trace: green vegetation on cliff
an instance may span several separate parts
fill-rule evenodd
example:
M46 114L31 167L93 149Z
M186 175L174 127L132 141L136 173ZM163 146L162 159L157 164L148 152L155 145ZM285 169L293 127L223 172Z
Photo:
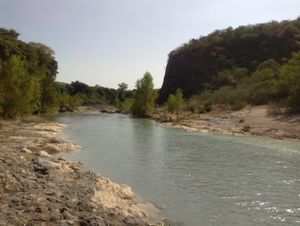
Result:
M179 47L170 53L163 85L159 94L159 102L162 103L166 101L169 95L175 93L176 89L181 88L185 97L190 98L187 105L191 108L209 108L212 104L224 105L237 109L249 104L256 105L270 103L275 103L294 111L300 111L300 104L296 97L300 95L300 84L298 81L300 77L300 66L299 57L300 53L296 53L300 50L300 18L292 21L272 22L264 24L245 26L241 26L235 29L229 28L222 30L218 30L206 36L191 40L190 42Z

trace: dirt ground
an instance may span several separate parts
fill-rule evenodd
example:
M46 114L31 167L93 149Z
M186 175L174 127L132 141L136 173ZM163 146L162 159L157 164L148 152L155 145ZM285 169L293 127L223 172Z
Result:
M204 132L213 131L228 134L247 134L271 137L281 139L300 139L300 114L270 114L267 106L257 106L255 107L247 107L239 111L225 112L215 111L208 113L195 116L190 119L174 120L171 122L165 122L166 125L190 131L195 131Z

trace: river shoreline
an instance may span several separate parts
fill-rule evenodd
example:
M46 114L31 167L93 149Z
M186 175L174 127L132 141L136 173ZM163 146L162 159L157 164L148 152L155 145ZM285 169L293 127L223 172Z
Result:
M56 122L29 122L25 123L20 121L3 121L0 131L0 180L1 184L0 193L0 225L123 225L163 225L163 223L153 224L153 221L159 221L149 212L156 212L155 206L139 199L129 186L114 183L108 179L89 171L81 171L81 162L72 162L63 157L63 153L78 150L80 147L62 139L60 133L65 126Z
M216 110L208 113L199 114L195 114L191 116L190 112L182 112L177 121L177 115L168 113L166 117L162 109L156 108L150 118L151 119L168 127L180 129L189 132L198 132L202 133L213 132L221 134L239 136L243 135L250 136L254 136L278 139L293 140L300 140L300 114L294 114L280 113L278 114L270 113L270 106L266 105L260 106L249 106L243 109L235 111L220 111ZM102 105L100 106L86 106L80 107L74 112L91 112L114 113L122 113L111 106L106 106Z
M61 132L65 125L54 122L34 122L11 121L3 121L0 131L0 182L2 186L0 190L0 225L137 225L164 225L164 223L153 223L159 221L154 212L159 211L155 206L143 201L126 185L120 185L90 171L82 171L82 163L69 161L64 157L64 153L80 149L81 148L62 138ZM237 135L243 134L282 139L299 139L300 130L297 124L299 116L294 115L289 118L267 116L266 108L261 107L219 114L204 114L196 118L170 122L163 122L164 125L181 129L192 132L213 132ZM250 131L242 131L243 126L251 124ZM152 118L158 122L159 119Z
M171 114L170 120L162 121L159 113L155 113L152 118L152 119L169 127L181 129L190 132L202 132L200 133L214 132L224 134L239 136L243 135L264 137L277 139L296 140L300 139L300 114L270 114L267 106L259 106L257 107L248 107L238 111L218 112L212 112L203 114L199 114L188 119L186 119L184 114L182 119L176 120L176 116Z

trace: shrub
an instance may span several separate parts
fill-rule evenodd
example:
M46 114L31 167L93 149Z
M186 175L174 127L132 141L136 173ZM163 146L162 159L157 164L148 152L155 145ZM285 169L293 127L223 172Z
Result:
M132 98L129 98L125 99L122 103L121 101L120 107L122 112L125 113L129 113L133 105L134 101L134 99Z
M204 102L204 103L199 105L197 111L198 109L198 113L201 113L199 114L210 112L212 109L212 104L209 102Z
M212 109L213 97L213 93L207 90L205 91L199 95L195 95L190 98L186 103L186 109L194 113L203 113L210 112Z
M168 111L172 112L174 113L175 111L178 116L179 114L182 110L184 102L183 95L181 89L177 89L175 95L170 95L167 102L167 107Z

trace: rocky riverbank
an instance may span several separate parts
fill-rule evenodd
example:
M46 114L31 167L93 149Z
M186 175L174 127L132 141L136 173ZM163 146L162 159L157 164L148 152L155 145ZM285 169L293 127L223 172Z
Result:
M208 113L189 116L183 114L180 120L176 120L176 115L171 115L168 120L162 122L163 123L168 126L181 129L192 132L215 132L224 134L239 135L250 135L268 137L279 139L300 139L300 114L273 114L269 112L268 106L257 106L255 107L247 107L241 110L235 111L213 111ZM156 113L153 118L161 123L161 113Z
M121 225L152 225L148 223L155 218L149 213L157 211L154 206L139 199L129 186L117 184L101 176L89 171L81 171L81 163L68 161L60 153L76 150L80 147L59 138L59 131L65 126L60 124L51 122L27 123L16 121L3 121L0 131L0 225L96 225L116 226ZM163 225L162 222L155 225Z

